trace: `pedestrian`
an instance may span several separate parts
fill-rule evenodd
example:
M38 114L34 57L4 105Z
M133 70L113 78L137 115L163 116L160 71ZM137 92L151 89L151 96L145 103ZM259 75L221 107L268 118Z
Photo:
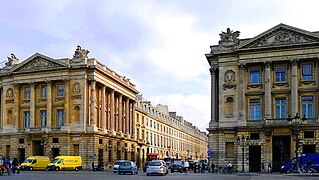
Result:
M261 165L261 168L260 173L265 173L265 167L263 162Z
M272 173L272 166L270 162L268 165L268 173Z
M189 164L188 160L186 160L183 165L184 171L187 175L188 167L189 169Z
M15 169L17 165L18 166L19 163L17 158L16 157L15 155L14 158L12 162L12 172L15 173Z
M212 172L213 174L214 172L215 166L216 165L212 162L211 166Z
M227 165L227 171L230 175L232 168L232 163L229 161Z
M94 166L94 161L92 161L92 170L93 172L95 167Z
M10 170L10 162L4 155L2 159L3 159L3 164L6 169L7 169L8 175L11 175Z

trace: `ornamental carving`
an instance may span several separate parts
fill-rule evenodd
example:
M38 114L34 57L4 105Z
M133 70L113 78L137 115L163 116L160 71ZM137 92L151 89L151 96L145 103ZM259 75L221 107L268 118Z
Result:
M221 40L219 41L219 45L223 46L224 47L231 47L238 44L239 43L239 39L238 38L240 34L240 31L236 31L234 32L229 28L228 27L226 32L221 31L223 32L219 34Z
M83 49L82 49L80 45L78 45L73 56L73 58L77 59L80 58L88 58L88 53L91 51Z
M224 75L224 81L225 83L223 84L224 90L229 89L236 89L235 76L235 72L232 70L227 70Z
M46 69L59 67L61 66L50 61L46 60L42 58L36 58L38 59L34 59L30 62L26 64L19 69L19 71L25 71L41 69Z
M6 97L9 98L13 98L13 90L14 89L10 88L7 90Z
M281 45L285 45L298 44L311 42L315 41L306 36L296 32L280 30L274 35L266 37L261 38L260 40L253 45L253 47L263 47Z
M9 58L8 56L8 62L5 63L6 66L13 66L13 65L18 63L19 61L19 59L15 56L16 55L12 53L10 56Z
M78 82L74 84L72 90L74 94L77 94L81 92L81 87L80 82L79 84Z

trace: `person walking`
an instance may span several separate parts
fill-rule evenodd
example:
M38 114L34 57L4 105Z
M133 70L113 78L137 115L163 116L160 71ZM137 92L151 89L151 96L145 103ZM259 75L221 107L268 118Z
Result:
M214 172L215 166L216 165L212 162L211 166L212 172L213 174Z
M186 175L189 167L189 164L188 160L186 160L183 165L184 173L185 171Z

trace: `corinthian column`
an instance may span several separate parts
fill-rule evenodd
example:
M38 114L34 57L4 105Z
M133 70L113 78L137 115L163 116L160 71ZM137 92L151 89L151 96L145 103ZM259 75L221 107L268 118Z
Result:
M126 105L125 112L126 110L125 114L126 113L125 117L126 125L126 129L125 127L126 131L126 134L130 134L129 131L130 131L129 122L129 99L126 99Z
M238 93L238 107L239 113L238 117L239 121L238 122L238 126L242 126L245 125L246 121L245 120L245 95L244 91L245 81L244 72L245 68L245 64L242 64L242 63L238 65L239 72L239 76Z
M115 123L114 110L115 106L114 101L114 90L111 91L110 104L110 108L111 106L110 112L111 110L110 114L111 128L112 131L116 130L115 129Z
M216 106L217 101L215 100L217 99L216 94L217 87L216 80L216 69L217 69L216 67L212 67L210 68L211 80L211 119L209 125L210 127L215 126L217 126L216 112L216 107L218 107L218 105Z
M105 111L106 103L105 90L106 88L103 84L102 89L101 96L102 102L101 107L102 105L101 109L102 113L101 117L102 119L102 129L104 130L106 126L106 117L105 113L106 113Z
M270 119L271 117L271 90L270 73L270 62L266 62L265 65L265 80L264 78L265 86L265 115L264 115L266 119Z
M119 108L119 114L118 112L119 116L119 132L123 132L123 127L122 112L122 103L123 105L122 100L122 94L119 95L119 100L118 104Z
M34 128L35 126L35 84L33 83L31 83L30 88L31 89L30 96L30 128Z
M96 89L95 85L96 87L96 82L95 80L91 80L91 89L90 96L91 94L90 103L90 126L94 126L92 127L96 126L95 124L95 120L94 118L96 117L95 112L95 98L96 94L95 93Z
M292 73L291 82L291 112L293 117L298 111L298 61L297 59L293 59L292 61L291 59L292 66L291 70L292 68L291 75Z
M52 83L53 82L49 81L47 83L47 127L50 128L51 128L52 124Z

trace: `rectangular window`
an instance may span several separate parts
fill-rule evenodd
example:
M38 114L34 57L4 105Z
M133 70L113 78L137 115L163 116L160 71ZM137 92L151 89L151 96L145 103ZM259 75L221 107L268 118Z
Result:
M232 142L226 142L226 158L233 158L234 156L234 143Z
M314 103L314 99L313 96L302 96L302 116L301 116L302 118L305 114L307 118L313 118Z
M42 86L41 89L41 96L42 98L46 98L47 96L47 86Z
M64 126L64 110L63 109L59 109L58 111L57 109L57 117L58 123L58 127L60 127Z
M261 108L260 99L250 99L249 107L250 109L250 120L261 120Z
M27 87L25 87L24 90L24 98L26 99L30 99L31 89L29 86Z
M315 138L315 134L314 131L305 131L304 134L304 138L313 139Z
M41 127L42 128L46 127L47 123L47 111L45 110L41 110L40 113Z
M58 94L56 95L60 96L64 96L64 84L58 84Z
M285 82L286 80L286 66L281 65L279 66L275 66L276 82Z
M253 140L259 140L260 138L260 134L258 133L251 133L250 135L250 139Z
M284 97L280 98L276 98L275 101L276 115L276 119L282 118L286 118L287 117L286 113L287 115L287 105L286 98Z
M260 71L260 67L254 67L250 68L250 84L257 84L261 83L261 78L260 73L261 75Z
M302 80L312 80L313 78L312 68L312 64L302 64Z
M30 113L31 112L27 111L25 112L24 113L24 122L25 128L30 128Z

